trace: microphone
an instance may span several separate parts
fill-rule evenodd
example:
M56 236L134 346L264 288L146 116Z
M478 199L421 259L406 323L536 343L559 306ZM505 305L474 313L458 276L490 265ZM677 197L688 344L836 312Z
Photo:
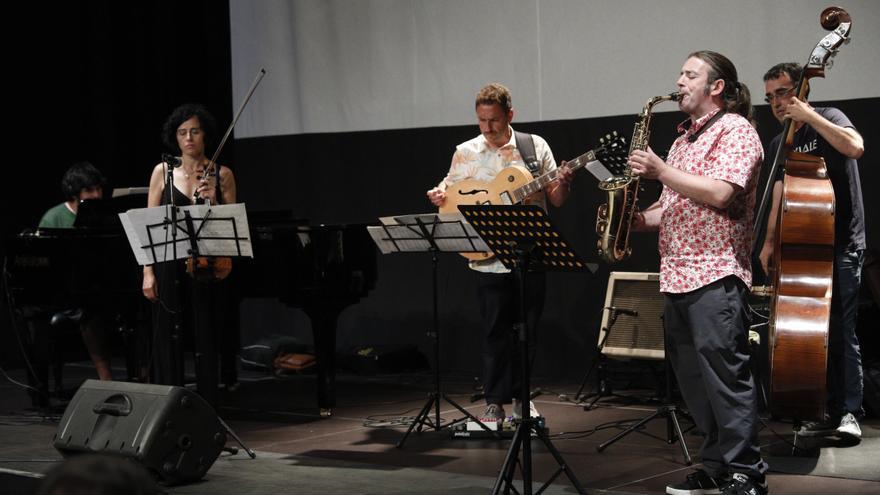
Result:
M612 312L615 312L619 314L627 315L635 317L638 316L638 311L630 309L613 306L609 306L604 308Z
M179 167L182 163L180 158L163 152L161 156L163 161L173 168Z

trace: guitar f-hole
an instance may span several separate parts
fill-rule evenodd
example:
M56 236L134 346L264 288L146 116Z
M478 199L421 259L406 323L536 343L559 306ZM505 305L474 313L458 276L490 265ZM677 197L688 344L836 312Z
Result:
M462 195L469 195L484 194L488 194L488 190L482 189L472 189L474 190L466 191L460 191L459 194Z

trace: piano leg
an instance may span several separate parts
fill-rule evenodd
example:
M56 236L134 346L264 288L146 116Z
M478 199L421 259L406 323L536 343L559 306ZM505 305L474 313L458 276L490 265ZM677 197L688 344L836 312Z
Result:
M321 416L330 416L336 404L335 379L336 335L336 323L341 309L318 303L318 305L308 305L304 309L306 313L311 319L316 356L316 362L318 378L317 400Z

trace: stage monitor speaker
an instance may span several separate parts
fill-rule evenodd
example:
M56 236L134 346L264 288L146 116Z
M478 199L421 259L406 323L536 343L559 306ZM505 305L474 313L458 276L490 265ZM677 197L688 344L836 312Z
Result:
M54 440L54 447L65 456L83 453L101 453L118 455L136 460L148 469L164 484L171 485L200 480L216 460L226 443L226 429L209 404L195 393L182 387L107 381L87 380L77 391L64 413Z
M663 297L659 290L659 273L623 272L610 272L599 338L600 344L610 323L611 313L610 307L636 311L636 316L619 312L616 320L610 331L602 351L605 355L623 358L632 358L658 360L663 360L665 355L663 323L661 317L663 313Z

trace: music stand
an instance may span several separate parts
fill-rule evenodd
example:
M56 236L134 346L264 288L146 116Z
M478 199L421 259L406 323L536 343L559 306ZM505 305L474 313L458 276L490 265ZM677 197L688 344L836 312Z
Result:
M162 206L134 209L118 214L136 259L140 266L186 258L193 256L253 257L245 206L241 204L218 205ZM177 236L168 241L167 229L177 229ZM169 219L168 209L176 210L176 220Z
M528 356L528 333L525 306L525 291L526 273L531 269L535 271L595 271L595 266L583 262L553 225L544 211L537 205L460 205L459 209L470 224L505 266L516 274L519 310L518 321L514 326L521 347L520 362L522 372L520 398L523 415L517 428L492 492L494 494L513 489L513 479L520 451L522 455L521 468L524 495L532 495L532 464L531 439L532 433L543 443L558 464L558 469L536 492L542 493L561 473L565 473L579 494L586 493L574 473L551 442L545 427L532 417L529 405L530 399L530 368Z
M468 419L475 421L484 429L497 437L498 433L492 430L461 406L442 392L440 376L440 331L438 313L437 280L438 252L485 252L489 249L472 228L463 219L462 215L457 213L425 214L380 218L382 225L377 227L368 227L369 232L383 254L402 252L430 252L432 261L432 328L426 333L433 339L435 364L434 389L430 392L427 400L401 440L396 445L401 449L414 428L419 434L426 425L436 431L453 426ZM467 416L445 425L441 425L440 412L440 404L441 398ZM432 406L434 407L434 418L429 417Z

